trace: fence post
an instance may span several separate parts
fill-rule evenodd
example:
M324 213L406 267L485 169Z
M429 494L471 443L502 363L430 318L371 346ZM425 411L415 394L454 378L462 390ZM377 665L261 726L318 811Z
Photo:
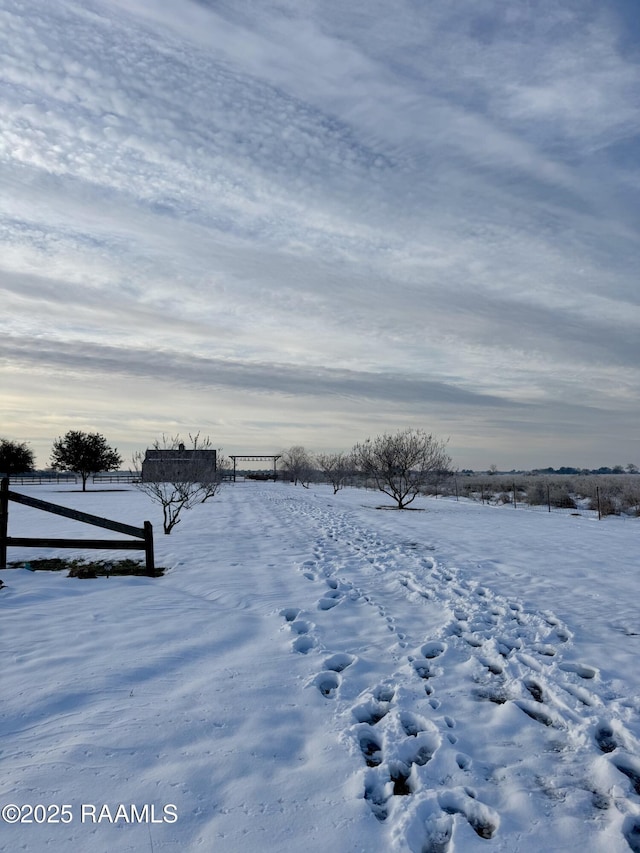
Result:
M7 546L8 524L8 507L9 477L4 477L1 482L0 489L0 569L6 569L7 565Z
M601 520L601 512L600 493L599 486L596 486L597 507L598 509L598 520Z
M144 536L145 548L145 566L147 571L151 576L155 575L154 555L153 534L152 524L148 521L144 521L144 530L145 538Z
M514 508L518 508L517 507L516 486L514 481L513 486L513 502Z

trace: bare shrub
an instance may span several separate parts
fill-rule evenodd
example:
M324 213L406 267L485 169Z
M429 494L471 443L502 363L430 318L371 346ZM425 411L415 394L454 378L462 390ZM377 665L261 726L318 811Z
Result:
M331 454L318 454L314 459L319 470L331 484L335 494L344 486L353 473L354 467L354 463L350 454L342 453L335 453Z
M635 484L626 487L621 496L621 507L622 511L629 515L640 516L640 483L636 487Z
M598 513L604 517L611 515L620 515L620 507L614 496L605 492L590 499L590 509L600 512Z
M551 506L556 508L575 509L576 507L576 503L574 498L569 492L566 484L554 484L549 485L549 502Z
M217 466L216 459L225 459L216 451L210 457L209 452L214 450L209 437L202 438L198 435L189 436L191 446L188 450L178 435L171 437L164 436L155 440L152 448L153 464L151 476L143 474L143 464L146 458L139 451L133 455L133 467L139 475L136 487L162 506L164 534L169 534L180 521L180 516L182 512L213 497L219 490L226 468Z
M407 429L393 434L384 434L356 445L353 450L353 458L358 471L380 491L394 499L398 509L405 509L437 475L442 477L442 473L450 471L451 460L445 450L445 443L422 430Z
M283 452L279 465L280 469L285 475L289 479L296 485L299 483L308 489L314 470L313 462L311 456L303 446L294 446Z
M537 478L533 478L527 482L527 489L526 493L527 497L527 504L534 506L547 504L548 500L548 484L547 482Z

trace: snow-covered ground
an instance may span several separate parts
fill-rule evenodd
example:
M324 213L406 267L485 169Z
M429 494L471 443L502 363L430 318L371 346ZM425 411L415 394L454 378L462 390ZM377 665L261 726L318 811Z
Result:
M640 849L640 521L533 512L426 498L406 513L380 509L386 498L372 492L238 482L184 516L171 536L163 536L158 507L133 488L79 493L76 487L14 487L20 491L133 524L149 519L155 525L157 562L169 570L159 579L114 577L85 580L24 569L3 570L2 611L1 804L68 805L57 823L2 824L0 849L70 853L123 853L127 851L205 851L209 853L361 853L465 851L619 853ZM103 536L107 533L11 503L10 535ZM8 560L28 560L54 552L14 549ZM86 557L122 558L123 552L85 552ZM130 805L145 814L148 822L137 822Z

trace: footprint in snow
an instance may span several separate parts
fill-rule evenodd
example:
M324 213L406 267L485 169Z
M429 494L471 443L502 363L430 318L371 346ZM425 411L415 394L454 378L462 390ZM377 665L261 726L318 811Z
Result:
M554 647L548 644L533 644L532 649L542 656L550 657L554 657L556 655L556 651Z
M460 769L466 771L470 770L472 763L472 759L467 755L463 753L457 753L456 758L456 763Z
M560 620L550 611L542 611L541 615L545 620L549 626L553 627L557 627L561 624Z
M424 826L426 837L421 849L421 853L447 853L451 848L451 842L453 831L453 818L448 814L441 814L439 815L434 815L426 821Z
M387 803L392 793L392 784L390 779L379 778L376 774L376 769L371 769L365 781L364 798L369 805L376 819L383 823L387 819L389 811Z
M565 684L561 685L564 690L583 704L588 707L592 707L597 704L596 698L583 688L579 686L571 684Z
M369 770L365 779L364 798L368 803L374 815L379 821L383 822L387 819L389 812L389 800L394 796L399 797L410 796L414 791L417 785L417 779L413 765L409 766L400 760L392 760L386 765L379 765Z
M407 827L406 839L410 850L422 853L450 853L452 849L452 840L454 824L453 817L442 810L438 803L435 792L415 805L412 818Z
M544 670L540 663L528 655L523 653L519 653L515 656L520 662L537 673L540 673ZM559 668L563 668L562 664Z
M572 638L573 634L567 629L563 627L556 627L555 633L559 641L563 643L568 642Z
M368 724L363 724L358 733L358 742L362 754L368 767L375 767L380 765L382 761L382 744L378 737Z
M442 669L431 662L444 653L447 647L443 642L435 641L424 643L420 649L421 658L414 658L413 654L408 657L409 662L411 663L415 672L418 676L426 681L431 678L442 674Z
M394 760L389 762L389 775L393 786L392 790L393 796L409 796L414 792L416 784L414 776L413 765L407 766L402 760Z
M544 692L542 687L538 682L531 678L526 678L528 679L524 679L523 684L535 701L540 703L544 702Z
M473 694L475 698L481 701L488 701L494 704L503 705L513 697L506 691L504 687L495 688L491 687L481 687L474 690Z
M327 583L328 589L318 603L318 610L329 610L339 604L343 597L343 596L338 587L339 586L338 581L334 578L328 578Z
M576 663L566 662L560 664L559 667L562 671L574 673L585 680L589 680L595 678L598 672L597 668L581 663Z
M630 780L637 795L640 795L640 760L636 757L630 754L623 754L617 754L610 759L613 765Z
M459 788L442 792L438 796L438 801L443 811L448 814L460 814L464 816L474 831L483 839L490 839L494 837L499 827L500 819L496 811L482 803L475 798L475 793L466 788Z
M333 655L325 661L325 669L340 673L350 666L356 661L356 657L347 653L338 653Z
M399 722L405 734L410 737L415 737L420 733L430 728L430 724L427 720L413 712L409 711L402 711L399 715Z
M501 662L497 660L493 660L489 658L482 657L479 662L486 667L491 674L496 675L503 675L504 671L504 668Z
M379 685L373 692L371 698L353 708L352 712L357 721L361 723L367 723L371 725L375 725L383 719L389 712L389 706L395 695L395 688L389 685Z
M422 647L420 651L424 658L429 659L435 659L444 653L447 647L444 643L437 641L426 642Z
M522 649L523 645L522 637L509 638L511 637L502 636L496 639L496 643L499 653L506 658L510 656L515 651Z
M594 734L594 738L599 749L604 753L611 753L620 746L619 738L617 737L611 724L607 722L601 722L598 726Z
M537 722L549 727L560 728L564 727L562 721L557 717L543 708L540 703L527 700L514 700L514 704L528 716Z
M441 741L439 734L435 731L421 731L414 736L410 736L398 746L398 757L402 764L408 768L414 765L421 767L427 764L431 759L440 745Z
M284 617L287 622L292 622L296 619L300 612L300 610L295 608L286 608L281 611L280 615Z
M341 682L340 676L335 671L330 670L319 673L315 678L313 682L320 692L324 697L331 698L336 694Z
M375 699L381 702L391 702L395 695L395 688L391 685L384 684L379 686L375 689L373 694Z
M640 816L629 816L624 821L622 829L624 837L633 853L640 853Z
M358 722L362 723L366 723L373 726L382 720L389 713L388 703L382 703L371 699L356 706L352 710L353 715Z
M294 651L303 654L307 654L316 644L316 639L308 634L302 634L293 642L292 646Z
M326 611L331 609L339 604L343 597L342 593L336 588L330 588L318 602L318 609Z
M425 681L437 675L441 674L441 670L435 667L425 659L412 660L413 667L417 675Z

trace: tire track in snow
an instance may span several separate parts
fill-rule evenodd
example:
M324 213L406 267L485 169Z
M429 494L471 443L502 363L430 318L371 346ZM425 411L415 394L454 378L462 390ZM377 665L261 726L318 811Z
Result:
M317 622L289 618L295 652L333 652L311 682L328 702L349 747L360 764L362 798L388 834L389 847L423 853L454 853L461 819L480 841L498 836L508 787L527 785L538 795L561 805L575 797L589 798L595 826L603 813L617 824L630 849L640 851L640 748L624 725L625 701L602 682L596 668L574 657L573 633L552 611L528 612L520 601L496 594L488 587L466 579L463 568L439 564L432 547L413 542L387 541L343 512L324 508L307 500L279 500L282 512L313 533L312 555L298 566L307 580L320 585ZM373 634L388 631L386 652L371 670L373 681L362 686L362 674L357 678L364 638L340 634L337 607L370 607L366 620L360 613L357 624ZM491 762L477 745L479 731L503 732L507 713L511 732L523 731L541 750L557 752L556 771L551 779L514 744L492 745L501 760ZM472 701L479 710L480 726L466 714L459 720L455 709ZM343 689L352 678L358 694Z

